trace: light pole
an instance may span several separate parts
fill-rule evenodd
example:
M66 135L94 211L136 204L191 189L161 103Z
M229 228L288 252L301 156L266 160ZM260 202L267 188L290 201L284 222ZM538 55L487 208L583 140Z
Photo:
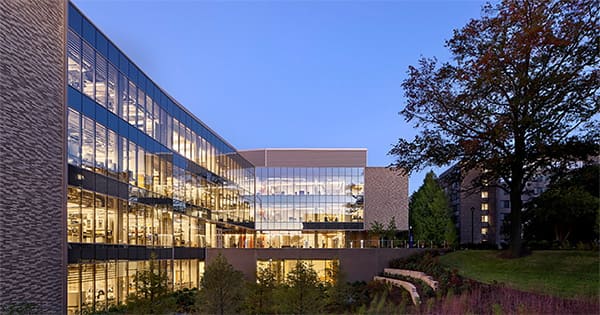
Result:
M471 244L474 244L474 215L475 207L471 207L471 225L471 237Z

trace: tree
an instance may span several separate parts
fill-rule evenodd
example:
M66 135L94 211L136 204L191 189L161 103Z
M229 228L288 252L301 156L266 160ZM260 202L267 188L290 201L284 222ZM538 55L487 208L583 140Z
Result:
M234 269L232 265L228 263L225 257L220 253L215 259L206 265L205 271L200 283L200 296L199 303L204 311L211 314L229 314L238 312L241 310L244 293L244 284L243 273Z
M525 240L548 241L555 241L561 244L577 242L589 242L598 238L598 219L600 208L600 203L598 185L600 173L600 165L591 165L573 171L564 178L559 179L552 183L547 191L543 193L528 204L524 216L525 220L524 231Z
M293 270L288 273L286 280L286 286L283 291L283 297L278 300L280 304L280 313L291 314L314 314L321 313L325 302L325 293L323 285L319 280L317 274L312 267L305 262L298 260Z
M413 228L414 237L418 240L432 241L439 245L444 243L453 244L456 240L456 232L450 214L449 202L444 192L438 182L434 172L428 172L421 187L411 196L409 204L409 218L410 224Z
M273 296L275 291L278 287L277 278L275 273L271 268L268 267L264 268L259 268L256 274L257 282L249 284L250 290L247 300L247 311L251 314L269 314L274 313L274 305Z
M393 241L395 240L397 231L398 230L396 224L395 220L395 216L392 216L385 229L384 235L390 242L390 247L393 247Z
M400 139L389 153L397 156L396 167L407 173L432 165L441 166L456 162L463 171L483 169L478 182L498 183L510 193L511 253L517 256L521 254L521 214L523 206L521 196L527 181L539 171L552 167L564 166L566 162L585 159L598 153L599 124L594 115L599 111L598 92L599 35L598 26L599 6L591 0L505 0L496 6L485 5L481 18L472 20L460 30L455 30L452 38L445 43L454 59L439 65L436 59L421 58L417 67L409 66L408 77L402 84L406 98L406 105L400 113L420 131L412 140Z
M169 293L168 278L166 271L162 271L156 259L156 253L151 253L148 269L136 272L134 280L136 291L128 297L127 312L138 314L145 314L151 312L164 312L173 306L172 300L167 298L167 294Z
M375 220L371 223L370 229L368 230L368 234L373 236L377 236L378 240L378 242L377 247L381 246L381 241L386 232L385 228L383 224Z
M326 289L327 297L327 302L325 307L326 313L333 314L344 313L353 301L352 293L352 289L348 283L346 275L340 267L339 260L336 259L332 261L330 266L325 270L328 282Z

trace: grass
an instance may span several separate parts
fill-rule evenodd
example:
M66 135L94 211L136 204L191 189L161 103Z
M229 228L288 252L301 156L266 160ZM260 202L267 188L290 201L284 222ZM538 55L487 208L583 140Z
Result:
M502 283L512 288L525 291L546 294L566 298L581 298L585 299L592 298L597 299L600 293L600 257L597 251L534 251L530 256L514 259L499 258L500 251L464 250L451 253L440 257L441 264L448 268L457 269L460 275L485 283Z

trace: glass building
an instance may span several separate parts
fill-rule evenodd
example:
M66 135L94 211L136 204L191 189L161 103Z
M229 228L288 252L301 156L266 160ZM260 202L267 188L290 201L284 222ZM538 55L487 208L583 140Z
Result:
M371 279L383 258L372 254L357 260L362 253L340 248L362 248L368 227L375 221L384 222L395 216L397 228L406 230L408 217L407 178L398 176L387 169L366 167L366 149L270 149L239 151L203 123L157 85L99 30L69 1L4 1L0 16L0 26L5 30L0 48L2 112L0 119L0 197L0 280L0 307L31 303L39 306L38 313L62 314L104 309L110 305L126 302L127 296L135 292L135 274L148 269L151 257L155 257L158 268L166 274L171 289L198 287L206 261L227 247L231 263L239 263L251 280L257 268L267 264L283 278L297 259L311 261L323 278L326 267L335 262L345 267L356 280Z
M73 5L69 2L67 42L67 106L68 187L67 196L67 239L70 245L68 276L68 308L74 312L86 307L122 302L135 287L132 281L136 271L147 267L148 251L158 252L160 265L168 274L173 288L196 287L203 267L204 252L200 248L213 247L248 246L253 243L252 223L254 219L254 167L229 144L186 110L151 80Z
M364 230L364 192L366 157L366 149L266 149L244 151L240 153L256 166L256 247L275 248L285 247L306 248L348 248L351 240L358 237L358 232Z

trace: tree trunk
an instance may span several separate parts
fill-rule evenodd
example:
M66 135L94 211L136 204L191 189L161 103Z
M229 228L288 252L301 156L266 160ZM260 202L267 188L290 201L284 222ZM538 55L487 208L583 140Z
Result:
M511 224L510 233L510 249L512 257L519 257L523 255L522 246L522 240L521 236L522 232L521 217L523 202L521 198L521 183L523 179L523 173L522 166L518 165L513 165L512 170L512 176L510 186L510 202L511 206L510 219Z

